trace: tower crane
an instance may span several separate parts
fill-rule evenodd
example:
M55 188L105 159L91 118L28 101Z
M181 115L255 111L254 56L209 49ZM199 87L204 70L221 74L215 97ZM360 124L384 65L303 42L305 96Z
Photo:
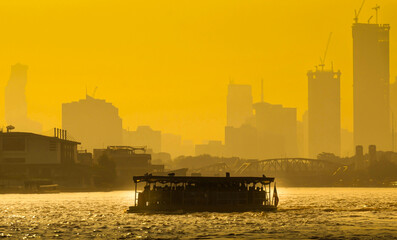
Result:
M328 50L332 35L332 33L331 31L327 42L327 43L323 58L320 57L320 62L321 64L319 65L322 69L323 72L325 65L325 61Z
M376 6L371 9L375 10L376 14L376 24L378 24L378 11L380 8L380 7L377 3Z
M363 0L363 1L360 8L358 12L355 10L355 18L354 19L355 23L358 23L358 18L364 5L365 1L366 0Z
M370 22L373 17L372 15L368 20L368 24L370 24Z

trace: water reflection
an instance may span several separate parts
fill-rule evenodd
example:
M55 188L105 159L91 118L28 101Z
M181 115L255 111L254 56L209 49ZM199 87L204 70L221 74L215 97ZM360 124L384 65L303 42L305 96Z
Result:
M184 215L160 214L125 214L124 210L133 203L134 192L76 193L64 193L60 194L0 195L0 236L17 238L32 237L53 238L57 237L64 238L161 238L165 239L178 238L251 238L308 239L343 239L347 238L366 239L384 239L397 238L397 189L347 188L279 188L280 201L279 210L274 213L196 213Z

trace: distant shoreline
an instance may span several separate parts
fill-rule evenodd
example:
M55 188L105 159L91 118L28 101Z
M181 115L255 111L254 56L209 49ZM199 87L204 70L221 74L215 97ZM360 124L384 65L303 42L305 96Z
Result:
M134 190L135 189L123 188L116 188L112 189L63 189L56 193L36 192L29 192L21 190L19 191L0 191L0 194L49 194L68 193L79 193L100 192L108 192L125 191L129 191L133 192ZM355 188L359 189L366 188L373 188L386 189L397 188L397 186L278 186L278 188L331 188ZM143 188L138 188L138 190L143 190Z

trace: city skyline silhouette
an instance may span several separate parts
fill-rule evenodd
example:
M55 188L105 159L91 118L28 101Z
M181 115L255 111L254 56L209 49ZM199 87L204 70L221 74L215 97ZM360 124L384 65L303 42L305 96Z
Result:
M300 7L309 6L309 10L301 8L301 12L317 9L306 18L299 18L298 23L310 23L299 32L293 27L292 15L279 13L283 9L291 14L294 4L286 6L273 3L275 8L274 12L263 12L266 7L255 9L248 18L243 9L262 5L258 2L250 4L246 3L226 4L228 11L220 9L218 4L202 3L200 7L210 7L207 12L218 13L219 16L227 16L228 22L223 22L214 15L208 16L189 8L184 13L174 10L175 18L184 16L189 11L193 11L203 19L217 19L214 26L228 26L220 33L215 33L213 28L208 28L208 22L197 23L191 15L185 26L194 26L205 36L224 41L223 46L211 56L210 51L194 52L183 52L188 46L176 45L174 54L161 64L154 58L144 58L146 66L155 66L162 71L138 71L126 58L139 41L146 38L131 39L131 44L123 40L117 49L110 38L96 42L109 49L109 53L116 61L111 64L104 58L93 59L96 53L86 54L91 49L97 49L95 43L89 46L88 35L78 47L76 41L69 41L68 47L78 56L93 60L84 62L80 60L73 62L60 59L64 64L59 64L55 67L46 59L40 59L32 51L39 47L47 54L53 54L49 49L57 49L70 59L71 55L63 50L62 46L55 43L66 41L59 35L54 35L52 44L42 45L32 39L33 49L24 54L18 51L8 53L12 59L23 59L19 62L29 65L29 81L27 87L28 113L29 117L41 121L44 130L61 125L61 104L83 98L87 88L90 95L95 90L98 97L111 102L120 109L124 129L147 125L166 133L173 133L192 140L197 144L210 140L223 140L226 120L226 86L231 81L237 84L251 85L253 101L258 103L260 96L260 80L264 78L264 97L266 102L273 104L281 104L286 107L297 108L297 118L300 122L307 108L307 82L306 71L319 64L329 32L334 32L325 65L329 67L333 61L336 69L343 71L341 83L341 128L352 131L353 120L352 71L352 40L351 29L355 9L359 8L361 1L353 2L341 9L342 18L328 15L330 11L324 11L325 17L318 14L327 7L334 8L341 6L341 2L313 4L309 1L303 1ZM393 1L382 1L379 13L379 22L392 24L395 20L391 12L395 4ZM120 9L120 5L103 3L95 6L97 10L104 11L111 15L120 13L119 19L127 20L128 16ZM160 46L154 38L143 49L152 49L153 57L164 52L166 46L171 46L167 37ZM375 1L366 1L358 21L365 22L376 12L371 9ZM95 36L100 33L97 30L103 20L96 18L98 22L89 22L79 12L74 12L76 19L85 24L91 23L92 30ZM50 11L54 6L49 3L42 5L44 16L36 21L44 22L49 19L61 20ZM194 31L183 32L181 27L172 26L170 36L180 36L190 40ZM269 28L269 17L285 20L278 23L286 30L282 32L273 25ZM320 19L329 26L323 26L309 38L306 33L318 24ZM191 50L208 43L209 38L192 41ZM224 51L223 58L229 56L229 60L206 63L203 59L219 59L220 50ZM181 65L182 55L187 59L198 60L205 71L193 70L199 62L188 61ZM394 50L391 46L390 76L396 76L393 64ZM156 27L149 22L149 29L136 28L136 33L152 32ZM256 22L256 26L268 27L266 31L252 27L261 14L267 18L262 21ZM109 26L105 30L121 34L118 30L123 23L113 28ZM15 40L14 47L28 47L27 43ZM135 11L148 6L142 5L126 5ZM9 69L0 68L0 76L9 75ZM77 3L72 2L64 6L71 11ZM246 63L241 62L245 53L251 55ZM254 36L266 40L264 45L257 40L252 40ZM20 28L22 23L30 24L21 20L13 23ZM222 46L221 42L213 41L211 47ZM235 22L245 16L244 26ZM277 43L272 40L275 33L280 37ZM251 39L251 47L245 42L245 37ZM4 5L5 9L13 7L12 3ZM186 66L176 72L177 65ZM52 101L46 101L42 96L48 96ZM237 33L246 33L227 39ZM46 36L42 30L38 36ZM253 53L254 46L260 50ZM25 9L28 15L34 13ZM306 54L299 54L304 48ZM391 31L391 40L395 34ZM87 5L80 5L84 10ZM162 13L171 10L163 9ZM72 31L69 27L64 31ZM216 70L210 66L218 66ZM131 57L137 60L133 53ZM105 11L106 6L111 10ZM132 37L132 33L125 35ZM93 17L99 17L93 13Z
M3 94L0 99L0 238L87 239L387 239L397 239L397 30L397 0L215 0L132 1L124 0L0 0L0 7L0 89Z

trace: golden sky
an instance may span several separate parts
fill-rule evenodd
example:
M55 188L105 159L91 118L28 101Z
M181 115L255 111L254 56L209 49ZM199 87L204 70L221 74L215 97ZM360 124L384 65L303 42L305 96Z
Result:
M360 7L361 0L176 0L170 1L132 0L0 0L0 88L4 89L9 77L11 65L18 62L29 65L27 93L29 117L43 123L45 131L55 126L61 127L61 103L75 101L85 97L86 86L90 95L97 85L96 97L106 99L118 107L125 128L135 129L139 125L149 125L164 132L175 133L199 143L203 140L214 139L223 140L226 111L227 85L231 78L235 83L252 84L255 102L260 99L260 78L265 80L265 101L290 107L297 107L299 120L307 107L307 71L313 69L323 54L329 33L333 32L326 63L334 62L334 69L341 69L342 127L352 129L352 41L351 28L355 9ZM367 0L360 17L361 21L366 21L374 12L371 8L377 4L381 5L379 16L380 22L391 24L391 82L397 74L395 61L397 54L395 25L397 28L397 0ZM0 124L4 126L4 97L0 97Z

